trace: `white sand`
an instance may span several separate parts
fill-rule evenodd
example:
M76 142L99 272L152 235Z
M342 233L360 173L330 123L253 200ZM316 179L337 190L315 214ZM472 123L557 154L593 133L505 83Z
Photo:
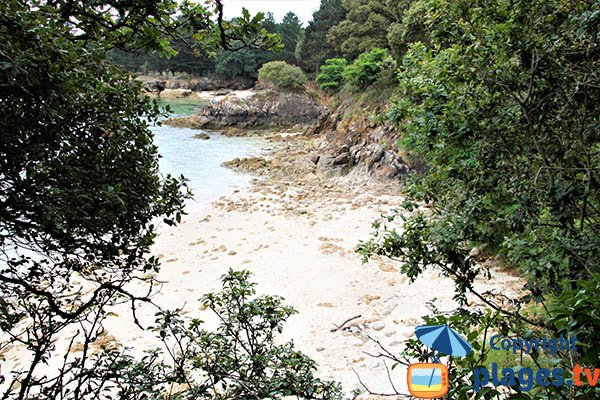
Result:
M259 293L283 296L299 313L290 319L284 330L284 339L293 339L298 348L319 362L320 377L341 381L347 393L360 387L354 371L376 392L391 392L382 360L369 357L364 352L376 353L376 345L366 338L367 333L378 339L393 352L400 353L404 339L413 336L415 327L421 324L420 317L429 313L426 302L435 298L440 310L454 309L452 282L429 272L411 285L399 272L400 264L387 260L373 260L365 265L353 250L359 241L368 239L373 220L401 201L400 197L346 194L325 196L320 200L306 192L313 190L292 184L287 189L273 186L244 190L208 209L187 216L179 227L162 229L156 244L156 252L164 262L159 279L169 281L157 302L166 307L184 307L189 314L207 320L209 311L200 311L197 300L202 294L220 289L219 277L229 269L247 269L253 272ZM130 327L115 320L109 330L118 338L131 338ZM405 368L397 368L392 372L398 388L406 391ZM351 331L330 332L335 325L357 315L362 317L349 323ZM502 274L496 279L495 286L515 282L514 278Z
M214 91L208 90L206 91L193 92L194 95L201 99L208 100L214 99L217 101L219 101L225 97L231 95L237 97L241 99L245 99L253 96L257 92L253 90L230 90L232 91L224 90L220 90ZM226 94L216 94L218 93L228 93Z
M234 96L243 99L251 97L258 92L255 90L231 90L225 89L217 90L195 91L188 89L164 89L160 94L160 98L165 99L200 99L209 101L212 100L220 101L227 96ZM154 92L147 92L146 95L152 98L158 98L158 93Z
M376 345L365 338L367 334L377 338L394 353L401 353L403 340L412 336L421 316L428 314L427 302L435 297L441 311L454 308L452 282L429 272L411 285L399 272L399 264L388 260L373 260L365 265L353 250L359 241L369 237L373 220L402 200L398 196L379 195L358 189L347 193L332 186L317 188L303 184L278 182L265 184L242 190L206 209L198 209L183 219L182 224L173 228L162 226L155 247L155 254L161 257L163 265L158 278L167 282L155 301L164 308L184 307L186 315L210 321L209 311L201 311L198 300L203 294L220 289L219 277L230 268L251 270L260 294L280 295L300 312L291 318L285 327L283 339L294 339L296 347L318 361L320 377L341 381L347 393L360 387L354 371L376 392L391 392L382 360L369 357L364 352L376 352ZM109 335L140 352L153 344L150 335L134 327L128 307L118 307L106 325ZM516 279L499 273L495 281L485 283L486 287L504 287L513 285ZM405 368L401 367L391 373L400 391L406 392ZM154 310L148 308L140 313L142 325L154 323ZM334 326L356 315L362 316L349 324L350 330L330 331Z

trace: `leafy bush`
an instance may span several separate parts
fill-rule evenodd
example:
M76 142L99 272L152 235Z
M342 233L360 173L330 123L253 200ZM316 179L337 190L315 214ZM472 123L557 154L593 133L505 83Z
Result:
M290 65L283 61L272 61L263 65L259 71L259 81L275 87L279 89L301 89L307 80L305 75L299 67Z
M325 61L325 64L320 67L320 72L316 78L316 82L320 84L320 88L323 90L331 89L336 90L340 88L344 82L343 74L345 69L347 66L347 61L343 58L333 58Z
M160 347L147 350L142 357L132 357L130 350L113 341L106 341L99 347L97 339L105 338L103 326L95 326L92 335L84 337L85 343L71 341L59 375L52 379L36 378L36 386L44 392L38 396L34 390L26 397L20 396L14 383L23 379L24 372L9 372L14 377L10 388L3 396L7 399L65 399L74 400L103 398L110 399L168 399L189 400L278 399L288 395L310 400L334 400L342 398L341 386L335 382L321 380L315 376L316 362L295 349L293 343L276 340L287 318L296 312L293 308L283 305L280 297L256 296L255 284L249 281L250 272L230 270L222 279L223 288L220 292L207 294L201 299L202 309L214 313L219 322L215 329L208 330L202 320L183 321L181 310L158 311L155 327L150 328L156 335ZM91 353L87 348L95 348Z
M354 63L346 67L343 73L344 80L356 87L363 89L375 82L380 72L385 69L390 69L394 68L394 62L386 49L374 48L373 50L361 54L354 62Z
M304 399L342 399L341 385L330 381L322 381L315 377L316 362L295 349L292 342L283 343L276 339L288 317L296 313L294 309L282 304L282 298L271 296L256 296L255 284L249 281L250 271L230 271L222 277L223 288L221 292L205 295L201 300L204 307L216 314L220 323L215 331L203 330L203 322L196 319L186 323L179 317L180 310L159 314L158 323L155 330L166 346L179 351L169 378L174 381L187 383L186 398L195 399L277 399L284 396L297 396Z

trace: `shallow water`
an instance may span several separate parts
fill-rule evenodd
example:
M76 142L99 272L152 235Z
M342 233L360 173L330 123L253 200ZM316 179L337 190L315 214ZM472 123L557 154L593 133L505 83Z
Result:
M162 157L160 161L160 168L163 174L169 173L176 176L183 175L189 180L188 184L194 194L194 198L187 207L204 206L224 195L231 193L234 188L250 184L251 175L238 173L222 166L222 163L237 157L246 157L259 154L264 141L260 138L229 137L221 135L217 132L178 128L163 125L151 128L155 134L155 141ZM169 104L173 112L172 116L188 115L195 112L206 103L200 100L188 99L171 99L159 103L162 105ZM207 132L210 136L209 140L195 139L194 135L200 132Z

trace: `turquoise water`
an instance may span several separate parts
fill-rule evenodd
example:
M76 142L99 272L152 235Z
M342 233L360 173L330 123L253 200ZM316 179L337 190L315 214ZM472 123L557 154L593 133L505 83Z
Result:
M202 99L191 97L187 98L159 100L158 101L159 105L162 107L169 105L173 116L191 115L199 111L204 106L208 105L208 101Z
M177 128L164 125L151 128L155 134L155 141L161 154L160 167L162 173L169 173L176 176L183 175L189 180L188 184L194 195L194 199L188 203L188 208L196 206L204 206L224 195L230 194L237 187L248 185L251 179L250 175L235 172L228 168L221 166L222 163L237 157L246 157L260 154L264 141L259 138L227 137L212 131L206 131L210 136L209 140L194 139L194 135L203 131L184 128ZM174 115L186 115L196 112L204 103L187 99L176 101L168 100Z

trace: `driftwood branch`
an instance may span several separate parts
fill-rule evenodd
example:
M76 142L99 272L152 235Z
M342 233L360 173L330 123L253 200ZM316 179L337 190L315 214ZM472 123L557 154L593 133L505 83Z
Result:
M357 315L346 320L339 325L333 324L336 327L332 329L331 328L330 332L335 332L344 328L345 325L350 322L361 317L363 315Z

